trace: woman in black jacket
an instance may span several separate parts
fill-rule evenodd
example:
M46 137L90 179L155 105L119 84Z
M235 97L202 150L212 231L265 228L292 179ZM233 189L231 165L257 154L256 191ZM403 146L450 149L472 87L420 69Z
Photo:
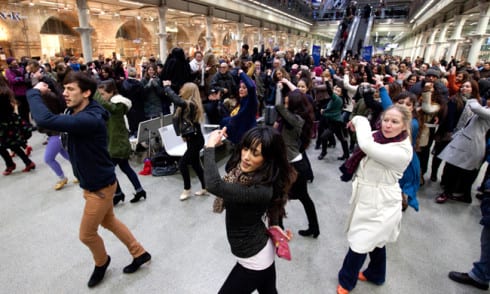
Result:
M287 200L287 194L296 174L288 162L286 155L286 147L281 135L271 127L264 126L251 129L244 135L227 164L225 169L227 173L221 180L215 160L214 148L226 134L226 128L212 132L204 152L205 179L208 190L215 195L223 199L226 210L226 227L228 240L233 254L237 259L237 263L218 293L252 293L255 289L260 293L277 293L276 286L276 277L274 261L274 245L267 233L267 228L262 217L267 216L269 225L277 225L285 214L284 206Z
M182 129L183 123L180 124L181 129L176 131L187 144L187 150L181 158L179 162L179 169L182 175L184 182L184 190L180 196L180 200L185 200L191 196L191 184L189 171L187 166L190 164L198 176L201 183L202 189L194 194L198 196L202 196L207 194L204 182L203 170L200 159L200 151L204 145L204 138L201 129L200 123L203 119L204 113L198 86L193 83L186 83L182 86L178 96L171 87L172 82L166 79L163 83L166 96L170 98L176 107L175 115L180 122L188 121L191 125L192 133Z

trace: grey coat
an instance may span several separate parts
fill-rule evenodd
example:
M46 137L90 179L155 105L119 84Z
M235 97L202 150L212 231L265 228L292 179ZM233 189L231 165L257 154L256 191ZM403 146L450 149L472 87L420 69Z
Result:
M485 139L486 133L490 127L490 109L484 107L475 99L470 99L467 103L474 114L470 119L465 127L453 135L453 139L451 141L441 153L439 158L453 165L466 170L474 170L480 168L485 156L485 150L486 144Z

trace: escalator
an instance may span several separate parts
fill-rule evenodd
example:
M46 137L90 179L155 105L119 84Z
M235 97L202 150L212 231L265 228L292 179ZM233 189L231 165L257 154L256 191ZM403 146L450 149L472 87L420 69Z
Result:
M370 43L370 36L375 16L371 8L366 7L361 10L359 9L351 24L349 25L348 30L348 35L344 45L341 50L341 59L344 59L349 52L351 56L361 55L361 49L366 46ZM342 42L342 37L339 41ZM344 37L345 40L345 34Z

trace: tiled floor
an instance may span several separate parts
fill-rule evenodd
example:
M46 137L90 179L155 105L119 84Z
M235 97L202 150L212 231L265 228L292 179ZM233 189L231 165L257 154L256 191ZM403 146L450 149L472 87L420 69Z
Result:
M78 239L78 229L84 201L79 187L71 183L60 191L53 191L56 177L43 161L43 136L36 132L31 140L34 151L31 157L37 164L37 169L29 173L20 173L24 165L15 157L18 168L11 176L0 176L1 197L0 216L0 275L1 293L174 293L179 294L216 293L235 263L225 236L224 215L215 214L211 211L213 196L195 197L183 202L178 199L183 186L180 174L160 178L149 176L141 177L142 184L148 193L148 200L135 204L130 204L132 189L125 175L119 178L127 197L125 202L116 207L116 214L132 231L139 240L153 256L152 262L131 275L123 274L121 269L132 260L125 247L108 231L100 229L112 261L103 283L93 289L88 289L86 284L93 268L93 262L89 251ZM457 203L435 204L434 197L440 191L439 184L428 181L419 193L420 211L409 210L404 213L402 229L398 242L387 246L388 262L386 282L382 287L360 282L352 293L475 293L479 290L451 282L446 276L450 270L468 271L473 261L479 257L480 216L479 201L474 200L472 205ZM315 174L315 181L308 186L319 215L321 234L317 240L296 235L290 244L293 257L292 261L276 260L278 292L289 294L303 293L312 294L335 293L337 274L348 248L344 230L348 210L351 185L340 181L338 171L340 150L331 150L323 161L316 160L317 150L308 150ZM287 206L288 214L284 224L294 232L307 226L304 210L298 201L290 201ZM69 163L59 158L67 175L73 179ZM194 190L199 188L198 179L193 177ZM133 161L134 170L140 170L142 165ZM222 167L226 158L219 161Z

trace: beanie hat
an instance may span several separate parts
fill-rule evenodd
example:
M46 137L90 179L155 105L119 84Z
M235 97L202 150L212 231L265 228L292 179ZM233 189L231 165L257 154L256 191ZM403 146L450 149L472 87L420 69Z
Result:
M322 67L320 66L318 66L314 68L315 75L318 77L320 77L322 75L323 71Z
M434 76L438 78L440 78L440 74L438 70L434 69L430 68L432 69L428 69L426 75L427 76Z
M9 65L16 59L13 57L8 57L6 60L7 64Z

